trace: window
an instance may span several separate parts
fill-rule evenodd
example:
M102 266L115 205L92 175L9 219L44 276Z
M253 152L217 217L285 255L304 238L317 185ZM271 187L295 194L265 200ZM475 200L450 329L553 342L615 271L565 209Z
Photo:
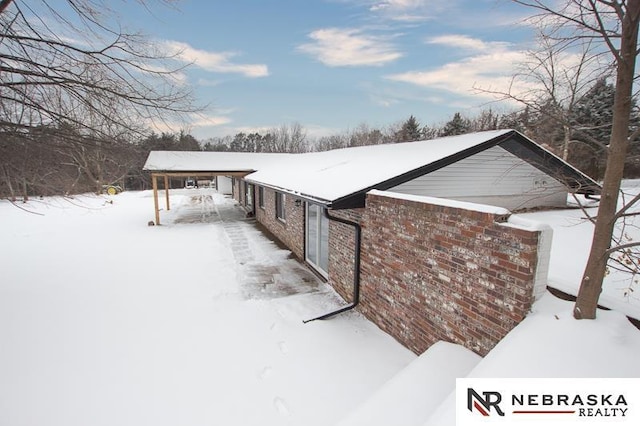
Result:
M328 261L329 254L328 250L329 228L329 222L324 213L325 210L323 206L307 203L306 226L306 260L319 272L326 277L328 276Z
M284 222L286 221L286 210L285 208L286 198L285 194L277 192L276 193L275 197L276 211L276 217L280 220Z
M264 209L264 187L260 186L258 188L258 204L260 208Z
M253 185L251 185L246 182L244 182L245 190L245 206L248 207L252 208L253 204Z

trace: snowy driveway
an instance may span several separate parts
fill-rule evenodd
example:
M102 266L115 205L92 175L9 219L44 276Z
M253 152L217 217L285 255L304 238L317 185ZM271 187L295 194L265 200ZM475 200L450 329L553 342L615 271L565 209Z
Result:
M247 218L245 212L230 200L209 191L187 191L182 197L182 203L168 216L172 224L190 224L217 223L221 225L236 263L235 267L240 293L246 299L269 299L316 292L333 293L311 271L292 258L290 250L281 250L271 241L265 238L255 225L255 219ZM336 306L341 302L336 297Z
M264 237L251 221L244 220L231 200L203 190L200 206L189 196L174 195L172 212L162 212L166 226L148 227L153 202L149 192L125 193L112 197L78 197L73 200L47 199L20 206L38 214L27 213L0 200L0 260L3 272L0 281L0 425L83 425L331 425L416 357L355 312L327 321L302 324L302 320L334 308L340 302L333 292L272 242Z

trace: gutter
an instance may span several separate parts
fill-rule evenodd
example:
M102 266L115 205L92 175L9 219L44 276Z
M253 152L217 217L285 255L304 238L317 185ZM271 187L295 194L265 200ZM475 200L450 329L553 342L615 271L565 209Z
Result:
M330 318L336 315L355 308L359 304L360 282L360 268L361 246L361 236L362 232L360 224L356 222L329 215L329 211L325 207L324 211L326 216L330 221L334 221L354 227L355 233L354 273L353 280L353 302L343 307L336 310L308 320L303 320L303 323L306 323L317 320L322 320Z

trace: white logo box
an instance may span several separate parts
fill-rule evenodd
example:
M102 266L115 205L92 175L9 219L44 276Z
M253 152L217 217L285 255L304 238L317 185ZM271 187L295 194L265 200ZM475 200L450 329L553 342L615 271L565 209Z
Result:
M468 426L502 424L542 424L546 426L563 425L640 425L640 378L505 378L464 378L456 380L456 426Z

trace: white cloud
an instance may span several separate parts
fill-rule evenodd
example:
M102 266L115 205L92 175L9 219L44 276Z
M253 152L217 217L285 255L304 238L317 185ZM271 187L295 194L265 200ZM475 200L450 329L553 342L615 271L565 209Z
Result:
M423 8L429 4L434 2L433 1L427 0L384 0L382 1L375 1L373 5L370 8L371 11L389 10L392 9L399 10L403 10Z
M381 15L392 20L411 23L414 22L424 21L432 18L444 9L450 7L454 0L445 1L439 0L374 0L368 9L377 15Z
M129 64L128 71L132 74L144 77L158 77L162 74L162 78L166 78L168 82L180 86L186 85L188 81L187 75L178 67L170 68L167 64L149 63L145 63L141 61L133 61Z
M196 127L207 127L218 126L230 123L232 121L229 117L221 116L199 116L194 118L194 120L190 124L191 126Z
M158 132L174 133L186 129L189 132L197 133L198 129L218 127L232 122L231 118L221 115L205 115L201 113L193 114L178 121L148 121L147 126Z
M176 41L165 41L164 44L170 52L174 52L180 60L187 62L192 63L201 68L209 71L221 73L235 73L245 75L243 76L254 78L268 76L269 74L267 65L261 64L238 64L231 61L231 59L239 54L232 52L210 52L203 50L194 48L187 43Z
M474 38L465 35L453 34L448 35L444 35L430 38L426 40L426 43L431 44L443 45L449 47L475 51L502 50L506 49L509 45L504 42L486 42L480 39Z
M413 71L385 76L390 80L402 82L427 88L436 89L464 96L479 95L488 98L494 98L496 96L477 90L481 89L499 92L523 93L531 90L531 85L525 81L514 81L513 77L517 72L516 67L526 59L526 54L523 50L512 49L508 43L496 42L485 42L481 40L459 35L449 35L429 39L428 43L440 44L473 52L461 60L447 63L437 68L423 71Z
M365 34L361 30L352 29L327 28L314 31L308 35L314 42L298 46L298 50L313 56L318 60L328 66L334 67L345 66L380 66L399 59L402 55L386 38Z

